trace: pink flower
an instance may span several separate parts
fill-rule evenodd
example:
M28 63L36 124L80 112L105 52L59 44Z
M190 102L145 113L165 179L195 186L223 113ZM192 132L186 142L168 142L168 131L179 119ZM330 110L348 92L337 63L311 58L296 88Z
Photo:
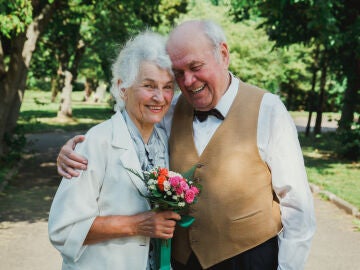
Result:
M181 195L183 192L184 191L181 185L179 185L175 187L174 188L177 195Z
M191 203L193 202L196 195L194 191L195 190L189 189L185 191L185 199L186 203Z
M180 185L182 189L186 191L187 190L189 189L189 186L186 181L182 178L180 182Z
M178 186L182 178L179 176L173 176L175 177L170 177L168 181L170 182L171 186L175 188L176 187Z
M195 194L195 196L199 194L200 192L200 191L197 187L193 186L190 188Z

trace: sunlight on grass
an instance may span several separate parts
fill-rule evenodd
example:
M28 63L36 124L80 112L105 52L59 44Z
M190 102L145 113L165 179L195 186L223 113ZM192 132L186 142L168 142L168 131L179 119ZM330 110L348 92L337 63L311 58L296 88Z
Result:
M354 227L356 231L360 232L360 220L358 219L354 219L353 221Z
M42 132L54 130L62 130L66 131L79 130L86 130L95 125L109 118L114 113L107 102L96 103L90 102L83 102L83 92L72 92L72 106L73 118L58 118L57 113L59 106L59 97L53 102L51 102L51 93L49 92L27 90L24 100L21 107L19 121L18 119L18 124L22 126L25 133L34 132ZM105 101L109 98L109 94L106 95Z
M333 134L329 133L330 134L324 134L319 138L306 138L301 134L300 138L304 156L306 168L308 175L309 181L347 201L360 209L360 162L355 162L339 159L333 151L335 149L336 145Z

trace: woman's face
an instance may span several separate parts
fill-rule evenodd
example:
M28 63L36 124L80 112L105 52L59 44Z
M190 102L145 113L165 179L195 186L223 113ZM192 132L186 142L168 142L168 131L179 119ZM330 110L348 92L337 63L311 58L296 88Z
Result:
M168 110L170 106L174 93L174 79L168 71L160 68L155 64L148 62L143 62L140 67L138 75L134 83L131 87L122 90L125 104L125 108L130 117L139 130L147 128L152 128L154 124L160 122Z

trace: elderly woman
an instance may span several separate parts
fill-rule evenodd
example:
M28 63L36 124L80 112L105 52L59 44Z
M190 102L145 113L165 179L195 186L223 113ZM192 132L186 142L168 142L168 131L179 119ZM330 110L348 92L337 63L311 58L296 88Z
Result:
M151 212L149 204L142 194L146 194L146 188L143 181L127 170L130 168L138 171L150 169L155 166L168 167L168 158L167 137L164 131L154 125L161 121L169 108L174 94L174 78L171 69L171 62L165 50L165 41L159 34L144 32L128 42L122 50L113 65L113 78L111 91L116 100L117 113L106 121L90 129L87 134L85 141L77 146L76 151L88 159L88 170L79 172L79 176L71 180L63 179L58 189L52 204L49 217L49 236L52 243L61 253L63 258L63 269L137 269L150 269L149 248L150 237L168 239L173 236L176 220L181 219L178 214L170 211L160 212Z

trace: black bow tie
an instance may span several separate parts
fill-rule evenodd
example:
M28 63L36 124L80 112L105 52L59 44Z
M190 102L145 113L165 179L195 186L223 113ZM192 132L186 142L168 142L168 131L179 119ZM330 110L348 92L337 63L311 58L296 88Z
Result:
M209 115L212 115L216 117L221 120L224 120L224 116L216 109L212 109L208 111L199 111L195 110L194 112L194 116L201 122L205 121Z

